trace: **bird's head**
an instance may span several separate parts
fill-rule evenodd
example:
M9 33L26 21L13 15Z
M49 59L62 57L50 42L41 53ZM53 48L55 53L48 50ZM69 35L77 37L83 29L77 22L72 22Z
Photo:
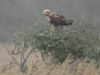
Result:
M52 13L49 9L47 9L43 11L43 13L46 17L47 16Z

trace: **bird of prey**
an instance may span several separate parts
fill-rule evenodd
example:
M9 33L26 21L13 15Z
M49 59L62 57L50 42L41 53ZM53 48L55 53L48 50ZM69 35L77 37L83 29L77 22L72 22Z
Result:
M51 28L52 31L58 30L62 28L64 27L62 26L67 26L72 25L73 21L73 20L66 19L64 16L57 13L53 12L48 9L47 9L43 11L43 13L46 17L49 23L50 23L54 26L52 27Z

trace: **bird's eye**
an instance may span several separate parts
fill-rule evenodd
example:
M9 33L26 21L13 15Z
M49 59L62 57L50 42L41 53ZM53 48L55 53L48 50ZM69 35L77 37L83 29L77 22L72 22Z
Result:
M45 12L45 16L48 16L50 14L46 13Z

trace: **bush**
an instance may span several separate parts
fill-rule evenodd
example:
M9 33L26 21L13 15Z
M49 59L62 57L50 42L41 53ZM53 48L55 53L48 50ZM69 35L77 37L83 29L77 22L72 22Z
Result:
M45 32L40 32L34 35L33 44L33 46L39 50L41 52L45 54L49 54L47 53L51 52L54 58L54 60L55 58L57 62L62 62L67 58L68 54L70 54L74 56L72 57L83 59L81 58L89 57L89 53L92 52L93 54L94 49L92 44L86 40L87 39L82 37L86 37L80 33L76 32L65 31L59 32L43 31Z
M49 53L50 54L53 56L53 61L56 63L63 63L66 58L70 55L72 55L73 59L79 59L83 60L87 59L92 60L100 60L100 52L99 48L98 51L96 47L95 44L96 46L96 41L94 41L94 39L95 38L96 39L97 39L96 35L95 37L93 36L93 34L88 33L87 30L85 30L86 32L83 31L83 32L80 30L76 30L75 28L71 28L73 29L70 29L58 31L53 32L48 30L41 30L34 33L33 31L26 33L25 32L24 39L23 41L27 41L26 42L27 45L32 47L36 49L35 50L39 51L40 53L41 51L41 54L47 57ZM94 37L93 40L91 37L92 36Z

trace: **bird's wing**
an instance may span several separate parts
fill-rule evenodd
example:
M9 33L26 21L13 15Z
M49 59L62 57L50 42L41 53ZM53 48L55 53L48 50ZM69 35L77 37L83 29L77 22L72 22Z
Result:
M66 21L67 19L62 15L60 15L56 13L53 13L49 15L51 16L51 17L59 21Z
M59 18L64 19L66 18L62 15L56 13L52 13L53 16Z

